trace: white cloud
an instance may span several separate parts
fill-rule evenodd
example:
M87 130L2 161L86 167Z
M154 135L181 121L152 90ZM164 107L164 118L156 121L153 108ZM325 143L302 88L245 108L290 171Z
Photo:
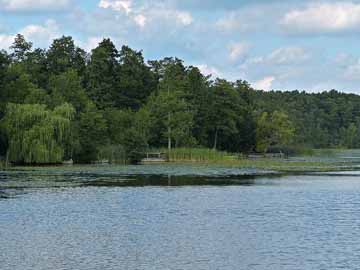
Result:
M85 51L89 52L98 46L98 44L105 38L103 37L90 37L84 42L79 42L81 49L82 47Z
M48 20L45 24L44 26L40 25L29 25L22 29L20 32L22 34L28 39L30 40L34 40L44 42L50 42L55 38L58 36L58 26L55 20Z
M303 9L297 9L289 11L280 22L286 30L291 33L311 33L334 32L339 32L351 30L358 28L360 25L360 4L356 4L349 2L338 2L334 3L322 3L312 4Z
M215 68L205 64L201 64L199 65L195 65L198 67L202 74L206 75L204 76L212 75L214 77L221 77L221 74L218 69Z
M178 21L179 22L184 25L186 26L191 24L193 21L193 19L190 13L188 12L178 11L176 11L174 12Z
M98 5L101 8L107 9L111 9L115 11L122 11L126 13L126 14L130 14L132 11L132 1L128 0L117 0L119 1L113 0L101 0Z
M143 5L138 4L135 7L133 1L129 0L100 0L97 7L104 9L109 9L118 12L123 13L134 23L139 27L144 28L148 23L153 22L158 26L160 21L164 22L165 21L170 21L174 22L179 25L186 26L191 25L194 20L192 16L189 12L175 9L169 6L164 3L154 3L150 5L146 2L144 2Z
M142 28L145 27L147 19L144 15L140 14L135 16L133 17L135 18L133 18L136 24Z
M0 0L0 9L8 11L24 11L55 10L62 9L68 6L69 5L71 0Z
M235 61L244 56L248 51L250 47L251 46L247 43L241 42L242 43L237 43L230 45L229 50L229 57L231 61Z
M360 58L357 62L350 65L346 68L344 74L344 78L348 80L360 81Z
M312 54L301 47L291 46L289 47L285 47L276 49L269 54L265 56L259 56L247 59L245 63L240 67L247 68L252 65L286 65L301 64L312 58Z
M303 62L307 60L311 57L309 53L304 50L306 49L299 47L283 47L285 48L280 48L273 51L267 58L268 62L276 64L292 64L299 63Z
M233 12L229 13L226 17L220 19L216 22L216 26L220 31L225 32L229 32L238 31L243 32L253 29L255 24L254 21L250 20L251 21L244 20L239 11L237 12Z
M0 49L4 49L7 50L11 45L14 41L15 36L13 35L9 35L1 34L0 37Z
M346 66L352 65L357 63L357 58L349 53L341 52L334 56L333 62L338 65L344 67L348 67Z
M59 30L56 21L52 20L48 20L44 25L38 25L30 24L17 32L21 34L28 40L34 42L36 46L40 46L45 47L49 45L53 40L59 36ZM4 49L8 49L14 41L16 34L10 34L8 35L0 35L0 48Z
M256 89L268 91L271 90L273 82L277 79L273 76L268 76L260 80L256 81L252 84L253 88Z

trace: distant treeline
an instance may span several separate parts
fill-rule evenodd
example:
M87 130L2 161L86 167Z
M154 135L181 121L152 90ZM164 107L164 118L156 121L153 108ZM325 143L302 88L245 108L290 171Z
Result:
M8 52L0 51L0 155L15 163L56 163L71 159L77 162L89 162L101 159L122 160L135 160L150 148L194 147L215 149L230 152L257 152L306 147L312 148L345 147L351 148L360 146L360 96L333 91L316 94L296 91L290 92L267 92L255 90L244 80L234 82L203 75L197 67L187 66L178 57L145 62L142 53L125 46L118 50L110 39L105 39L89 53L76 46L72 38L65 36L55 40L47 50L35 48L22 35L18 35Z

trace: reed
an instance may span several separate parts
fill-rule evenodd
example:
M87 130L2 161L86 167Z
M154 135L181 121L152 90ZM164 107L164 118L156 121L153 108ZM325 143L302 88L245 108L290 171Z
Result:
M226 152L203 148L173 148L169 153L167 149L160 149L161 152L166 153L169 161L172 162L215 162L235 160L239 158Z

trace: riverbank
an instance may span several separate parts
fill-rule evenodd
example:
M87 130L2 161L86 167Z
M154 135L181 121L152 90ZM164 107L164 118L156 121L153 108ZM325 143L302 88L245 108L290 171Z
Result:
M342 170L350 171L353 170L359 170L360 166L360 150L314 150L314 155L304 155L296 157L294 156L286 158L264 158L260 157L252 158L248 158L244 155L238 154L230 154L226 152L215 151L210 149L180 148L173 149L168 157L169 162L162 163L167 166L177 165L194 166L202 166L232 168L247 169L253 169L271 171L282 173L321 172L332 172ZM31 166L13 166L6 168L10 170L25 169L40 168L55 167L61 170L67 170L67 168L82 167L84 165L78 165L39 166L35 167ZM123 164L113 165L107 164L97 165L85 165L86 167L99 166L128 166ZM164 148L156 151L165 153ZM4 170L5 164L2 164ZM149 164L147 166L154 166Z
M351 171L360 169L360 165L352 163L334 162L336 163L328 162L298 161L274 159L258 159L254 160L250 159L238 159L240 160L217 161L176 161L157 164L138 165L134 166L128 165L107 164L103 165L92 165L84 164L86 165L77 164L70 166L63 165L55 166L12 166L5 168L8 170L44 170L50 168L63 171L71 171L75 169L83 170L84 168L88 169L101 167L105 169L107 168L120 167L130 167L134 168L141 167L161 166L172 167L180 166L191 167L197 166L204 167L219 167L232 169L253 170L274 172L281 173L296 173L319 172Z

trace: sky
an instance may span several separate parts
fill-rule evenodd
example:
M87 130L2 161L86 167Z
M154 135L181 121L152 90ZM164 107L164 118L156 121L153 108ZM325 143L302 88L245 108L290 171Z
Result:
M21 33L37 47L45 48L51 44L52 40L63 35L71 35L79 46L90 52L104 38L111 38L118 48L125 44L136 50L142 50L146 59L151 60L171 56L183 59L185 64L199 67L204 74L235 81L239 79L246 80L256 89L271 90L304 90L308 92L317 92L334 89L344 92L360 93L360 1L306 0L148 0L0 0L0 49L8 49L17 33Z

